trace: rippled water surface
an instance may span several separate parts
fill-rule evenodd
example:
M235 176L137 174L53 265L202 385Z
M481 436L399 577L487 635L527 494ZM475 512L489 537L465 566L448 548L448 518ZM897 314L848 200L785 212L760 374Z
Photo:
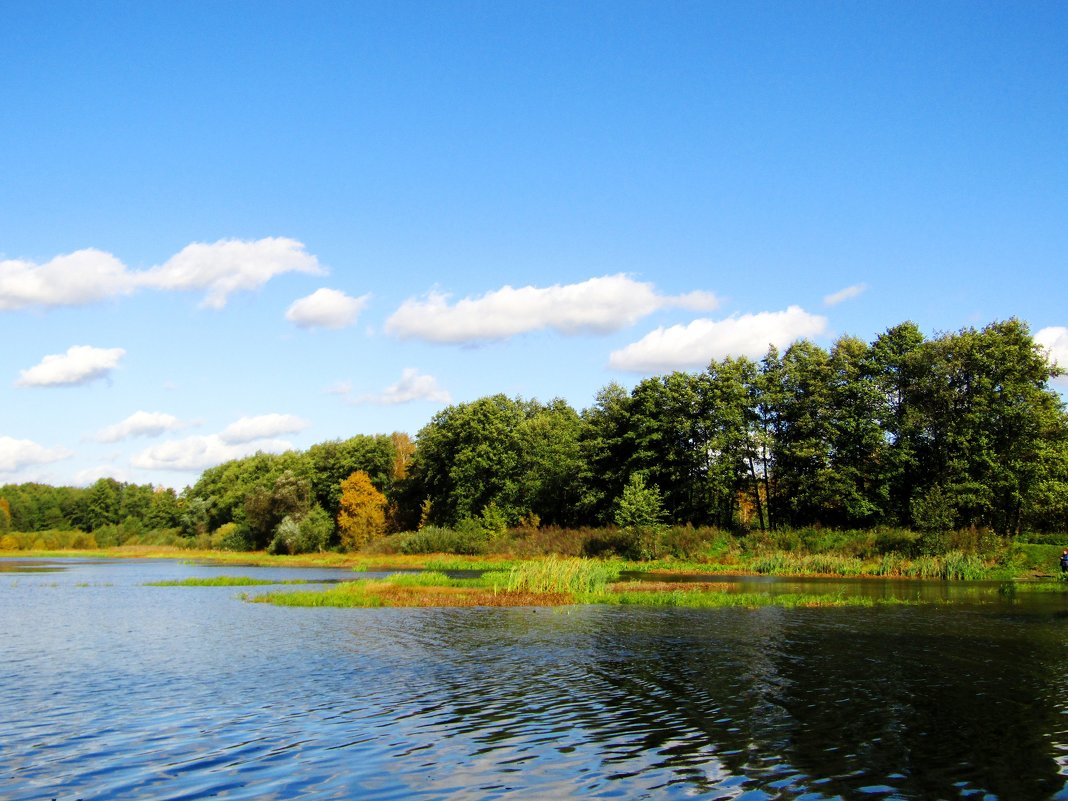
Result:
M167 561L56 561L29 563L6 561L0 575L0 798L25 799L368 799L735 798L739 799L1068 798L1068 602L1060 595L969 604L871 609L662 610L589 607L550 609L298 609L244 603L237 588L151 588L145 581L223 574L278 578L351 578L347 572L196 566Z

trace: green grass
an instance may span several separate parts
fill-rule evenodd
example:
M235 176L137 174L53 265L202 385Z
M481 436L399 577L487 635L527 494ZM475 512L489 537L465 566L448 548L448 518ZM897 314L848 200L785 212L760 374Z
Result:
M242 594L241 599L255 603L268 603L275 606L298 607L340 607L344 608L379 607L386 605L386 600L381 596L369 591L375 588L371 585L383 583L369 581L343 582L323 591L303 591L272 593L257 595Z
M607 592L581 596L576 600L592 604L649 606L695 608L749 608L772 607L794 608L805 607L865 607L907 605L918 602L895 599L876 599L860 596L797 593L777 595L747 592L710 592L680 589L681 590L649 592Z
M143 586L156 587L218 587L251 586L290 584L302 584L315 583L311 580L292 579L288 580L279 580L263 579L239 576L217 576L213 577L197 577L178 580L164 580L145 583Z
M753 608L772 606L790 608L804 607L877 606L914 604L919 602L894 599L883 599L841 594L778 594L728 591L723 585L690 585L672 589L634 590L632 585L610 586L619 576L620 563L606 563L577 559L548 559L521 565L507 572L497 571L475 578L451 578L440 572L394 574L383 579L349 581L320 591L282 592L241 596L246 601L292 607L326 607L359 608L390 606L418 606L553 605L566 604L706 608L736 607Z
M592 593L603 592L609 583L618 579L623 566L623 562L604 562L578 558L564 559L551 556L543 560L524 562L512 567L508 574L506 588L510 591L520 591L538 593Z

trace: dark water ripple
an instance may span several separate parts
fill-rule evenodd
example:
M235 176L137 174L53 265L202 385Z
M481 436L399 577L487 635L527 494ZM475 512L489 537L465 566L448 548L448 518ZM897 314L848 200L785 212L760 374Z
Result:
M0 580L0 666L0 797L15 799L343 799L719 798L730 799L1068 798L1068 607L1060 596L1029 604L863 610L450 609L382 610L284 609L242 603L232 588L146 588L144 581L236 571L159 562L67 565L58 572L5 572Z

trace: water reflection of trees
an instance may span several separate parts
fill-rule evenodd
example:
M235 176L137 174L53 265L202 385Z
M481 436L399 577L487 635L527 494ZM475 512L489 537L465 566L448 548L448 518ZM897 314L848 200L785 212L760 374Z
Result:
M447 751L463 752L476 774L523 768L525 776L568 775L574 789L594 790L617 778L646 790L681 783L698 792L721 793L761 787L785 798L806 792L851 797L863 787L884 786L910 798L947 797L978 789L1005 798L1046 798L1063 787L1049 737L1058 733L1059 704L1048 702L1048 687L1064 642L1054 636L1033 637L1016 622L952 610L764 610L754 611L579 610L574 613L518 611L445 614L446 628L426 633L428 649L420 669L420 708L408 709L409 746L434 742ZM441 626L440 618L427 618L427 625Z

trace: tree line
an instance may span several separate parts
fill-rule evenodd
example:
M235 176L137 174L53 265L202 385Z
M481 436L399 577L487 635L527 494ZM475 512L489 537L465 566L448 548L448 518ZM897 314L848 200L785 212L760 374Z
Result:
M175 525L188 535L225 530L240 547L263 548L276 541L284 521L291 542L300 536L321 548L338 544L346 530L342 482L361 473L364 508L381 506L381 528L401 532L427 525L454 527L477 521L490 527L547 525L574 527L610 525L625 489L636 476L659 495L665 523L743 530L817 526L852 529L891 526L931 530L979 527L1001 534L1068 530L1068 413L1049 381L1060 374L1034 342L1025 323L1014 319L927 338L909 321L889 329L870 343L846 335L827 349L802 339L781 353L772 347L760 361L732 357L712 362L705 370L646 378L630 390L609 383L581 413L559 398L547 403L497 394L442 409L411 439L405 434L358 436L279 455L260 453L211 468L181 494L104 479L85 489L22 485L0 487L14 530L70 525L87 529L135 520L146 526Z

